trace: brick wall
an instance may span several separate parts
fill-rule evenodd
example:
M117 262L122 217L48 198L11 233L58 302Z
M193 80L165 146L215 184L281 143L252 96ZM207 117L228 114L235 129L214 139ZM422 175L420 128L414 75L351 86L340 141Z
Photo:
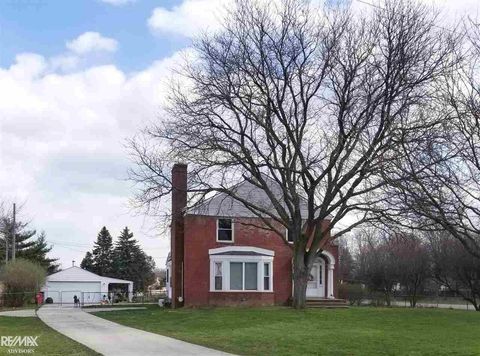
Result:
M234 243L226 243L216 242L216 217L193 215L186 215L185 220L185 230L184 241L185 245L184 268L184 289L185 305L189 306L212 305L258 305L287 304L292 293L292 279L291 274L292 248L284 242L282 238L273 232L245 225L254 222L250 219L235 219L234 230ZM209 249L227 246L251 246L273 250L275 254L273 262L273 292L262 293L256 292L210 292ZM332 246L327 249L337 258L338 253L336 246ZM259 224L258 219L254 219L255 224Z

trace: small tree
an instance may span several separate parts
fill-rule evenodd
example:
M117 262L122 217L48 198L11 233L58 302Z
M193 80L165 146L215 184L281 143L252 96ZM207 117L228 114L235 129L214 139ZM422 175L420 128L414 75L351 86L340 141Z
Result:
M40 264L19 258L14 261L11 261L4 266L1 272L1 278L5 286L5 296L4 300L6 305L18 307L23 305L28 299L32 299L33 295L44 285L46 277L46 271Z
M348 245L344 239L339 239L338 244L339 274L339 278L341 282L345 282L352 281L354 277L355 273L355 262Z
M427 280L430 276L430 262L428 250L426 245L419 237L412 235L396 235L393 240L389 244L397 266L398 280L401 286L407 294L411 307L415 307L417 302L418 294L422 291Z
M363 264L362 264L359 276L371 291L380 291L384 296L387 306L391 306L391 300L394 289L398 282L398 269L397 262L386 240L369 239L369 240L359 251L360 258Z

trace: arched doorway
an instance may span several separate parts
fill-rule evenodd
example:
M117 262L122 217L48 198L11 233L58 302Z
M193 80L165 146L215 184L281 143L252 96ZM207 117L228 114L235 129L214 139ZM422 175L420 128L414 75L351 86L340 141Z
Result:
M320 298L325 298L325 262L322 258L318 258L313 265L310 271L309 278L307 284L307 289L306 294L307 298L315 297Z
M321 255L316 260L312 267L307 285L307 290L306 294L307 298L334 298L333 289L333 273L335 265L335 258L331 253L327 251L323 251Z

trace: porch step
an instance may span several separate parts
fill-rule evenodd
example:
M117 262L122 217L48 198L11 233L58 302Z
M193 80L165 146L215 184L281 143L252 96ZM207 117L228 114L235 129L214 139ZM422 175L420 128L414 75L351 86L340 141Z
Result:
M317 298L308 298L306 302L306 306L310 308L348 308L348 304L346 300L344 299L339 299Z

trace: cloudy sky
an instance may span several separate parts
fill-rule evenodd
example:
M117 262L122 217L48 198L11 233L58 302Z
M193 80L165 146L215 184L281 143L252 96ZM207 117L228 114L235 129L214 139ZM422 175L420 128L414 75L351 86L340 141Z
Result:
M158 266L163 266L169 247L168 238L152 228L153 221L132 211L127 204L135 189L126 179L129 164L125 141L151 120L155 120L165 96L165 82L175 61L200 29L214 29L227 0L1 0L0 5L0 200L25 203L21 216L39 230L45 230L49 241L54 247L51 255L59 258L63 267L70 267L72 259L80 262L85 252L91 248L100 228L105 225L115 238L124 226L129 226L148 254L154 257ZM445 7L447 15L467 13L477 18L478 8L477 0L435 0L436 4ZM354 0L355 6L365 6Z

